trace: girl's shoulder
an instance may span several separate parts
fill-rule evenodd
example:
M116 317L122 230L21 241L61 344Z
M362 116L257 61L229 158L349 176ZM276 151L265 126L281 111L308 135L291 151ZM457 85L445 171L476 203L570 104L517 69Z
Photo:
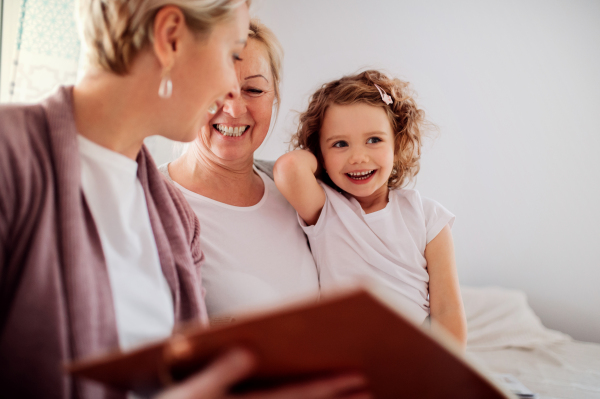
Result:
M392 196L397 201L398 205L403 207L410 206L420 208L422 208L423 204L423 199L420 194L416 189L399 188L390 190L390 202L392 202Z
M390 196L394 195L396 198L398 206L402 208L410 207L426 215L439 209L445 209L439 202L430 198L421 196L421 194L415 189L400 188L398 189L390 190Z
M454 214L438 202L432 199L426 197L422 197L418 191L413 189L396 189L390 191L390 196L395 195L396 204L403 214L408 213L412 214L416 220L421 220L425 223L427 243L429 243L441 230L448 223L452 228L455 218ZM393 200L390 197L390 202Z

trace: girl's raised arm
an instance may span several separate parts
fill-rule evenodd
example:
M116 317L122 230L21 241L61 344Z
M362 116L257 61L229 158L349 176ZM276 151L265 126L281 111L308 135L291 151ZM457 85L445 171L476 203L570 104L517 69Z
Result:
M276 161L273 171L275 184L291 205L295 208L299 215L308 225L312 225L316 224L326 200L325 192L316 180L315 173L318 167L318 163L316 158L309 150L294 150L283 155Z
M450 228L447 224L438 235L426 245L425 254L430 278L429 282L430 308L432 323L432 328L436 323L442 326L457 339L463 349L466 345L467 335L466 319L458 279L455 260L453 240Z

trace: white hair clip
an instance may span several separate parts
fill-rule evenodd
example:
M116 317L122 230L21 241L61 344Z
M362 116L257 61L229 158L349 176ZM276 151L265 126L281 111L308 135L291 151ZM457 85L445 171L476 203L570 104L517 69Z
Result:
M378 90L380 94L382 99L387 105L391 105L393 102L392 98L380 87L376 84L374 84L375 86Z

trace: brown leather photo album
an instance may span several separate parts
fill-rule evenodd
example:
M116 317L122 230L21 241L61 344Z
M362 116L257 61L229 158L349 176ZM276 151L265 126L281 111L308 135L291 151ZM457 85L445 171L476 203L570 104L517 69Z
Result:
M364 287L349 290L323 298L317 303L297 303L263 313L249 316L224 326L209 328L191 325L166 340L144 346L129 352L115 352L97 358L80 360L66 366L67 371L78 377L87 378L121 389L149 392L184 378L200 370L218 355L233 347L246 347L255 353L258 359L258 367L252 376L235 389L250 390L347 371L358 371L364 373L376 398L514 398L511 394L466 359L452 339L442 332L417 325L404 315L401 309L378 289Z

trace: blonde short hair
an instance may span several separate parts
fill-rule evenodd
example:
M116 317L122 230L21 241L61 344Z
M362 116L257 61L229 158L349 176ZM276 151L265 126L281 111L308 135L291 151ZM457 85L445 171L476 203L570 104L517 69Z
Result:
M250 22L250 27L249 38L257 41L263 44L268 54L270 68L273 78L275 99L276 101L276 109L279 110L280 98L280 84L282 76L283 48L274 33L267 27L261 23L259 19L253 18Z
M251 0L78 0L78 21L83 40L87 48L87 60L89 64L122 75L128 72L132 61L142 48L153 41L153 25L156 14L163 6L172 5L180 8L184 15L186 24L194 33L201 35L209 33L215 25L231 18L235 9L242 4L249 4Z

